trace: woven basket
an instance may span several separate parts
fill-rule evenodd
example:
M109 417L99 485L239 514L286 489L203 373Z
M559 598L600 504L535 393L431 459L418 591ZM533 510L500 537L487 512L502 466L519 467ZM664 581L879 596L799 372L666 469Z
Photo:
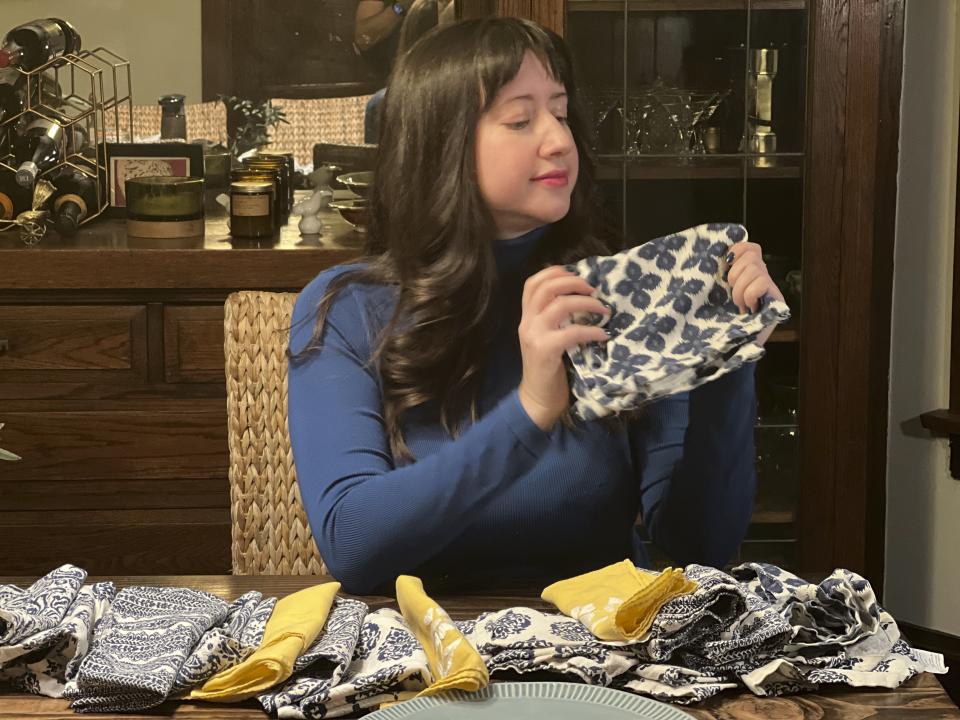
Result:
M364 116L366 104L371 95L336 98L306 99L273 99L273 105L284 110L288 124L281 124L270 133L270 148L293 151L298 166L313 162L313 146L317 143L338 143L356 145L364 143Z
M225 302L225 346L231 515L231 553L233 574L284 574L305 575L328 574L312 536L303 507L296 476L287 423L287 350L292 312L296 294L244 291L231 294Z

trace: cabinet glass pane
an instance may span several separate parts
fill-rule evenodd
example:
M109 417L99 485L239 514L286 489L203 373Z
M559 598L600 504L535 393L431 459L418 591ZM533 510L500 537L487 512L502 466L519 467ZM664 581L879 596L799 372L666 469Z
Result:
M630 0L626 6L625 81L625 156L627 167L625 226L632 245L704 222L743 222L744 175L742 158L737 154L738 128L742 128L742 105L733 102L733 89L744 68L743 48L747 32L747 0L703 3Z
M780 560L787 567L795 566L798 554L796 511L799 501L799 438L802 431L799 380L802 246L804 133L806 105L807 11L803 2L753 3L749 15L750 50L746 78L746 136L753 139L748 145L745 217L751 240L760 244L771 276L783 292L792 312L792 320L777 331L757 372L758 423L755 435L758 460L758 493L756 522L741 550L742 559Z
M762 244L769 269L794 311L794 320L776 331L767 346L767 356L757 367L758 416L755 436L759 485L752 525L735 561L762 560L793 568L798 555L797 518L799 479L799 299L802 233L807 13L805 0L568 0L567 31L593 115L607 206L613 213L620 207L625 235L633 245L704 222L731 221L745 224L752 240ZM653 562L669 562L650 547Z

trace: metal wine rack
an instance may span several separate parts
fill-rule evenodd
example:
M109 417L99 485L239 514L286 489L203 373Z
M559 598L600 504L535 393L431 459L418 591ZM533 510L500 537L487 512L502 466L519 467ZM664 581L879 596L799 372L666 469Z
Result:
M70 166L90 177L97 188L98 207L87 215L80 224L86 224L101 214L109 204L106 184L109 180L106 161L105 142L133 142L133 121L132 92L129 61L103 47L58 57L32 71L19 71L25 78L23 86L25 91L24 110L0 124L0 166L15 172L17 164L14 155L15 138L36 118L40 117L62 126L60 162L42 172L37 178L38 182L65 166ZM47 224L35 217L24 218L22 213L11 221L0 221L0 232L18 227L28 230L33 242L42 238Z

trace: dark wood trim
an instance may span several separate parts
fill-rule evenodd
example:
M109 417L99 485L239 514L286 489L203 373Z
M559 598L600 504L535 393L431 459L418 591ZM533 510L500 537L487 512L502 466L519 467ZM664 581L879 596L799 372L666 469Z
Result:
M808 149L804 182L804 222L803 243L804 305L801 321L800 410L802 426L813 431L800 433L801 485L804 490L800 495L799 511L800 548L798 564L806 567L828 562L834 553L833 498L835 493L836 419L838 363L837 351L839 328L837 305L840 282L840 251L843 235L842 223L844 164L836 160L844 156L844 143L847 37L849 7L846 3L816 2L810 8L808 54L808 103L818 111L809 114L805 144Z
M456 6L456 15L458 19L478 18L488 16L517 17L533 20L561 35L565 36L566 16L565 0L458 0Z
M356 258L358 251L345 249L278 251L268 250L236 250L208 252L192 250L98 251L64 251L20 252L13 258L14 253L0 253L0 264L10 257L10 270L13 274L3 279L4 290L31 289L59 290L64 289L181 289L189 287L200 289L230 289L299 290L325 267ZM109 272L77 272L78 268L97 268L109 267Z
M202 98L204 102L216 100L219 95L233 95L232 56L232 37L230 0L201 0L201 34Z
M956 479L960 480L960 413L949 409L940 409L920 414L920 420L922 426L934 434L947 436L949 440L949 465L951 476ZM960 364L960 354L951 349L951 361L952 365ZM954 309L954 323L958 314ZM954 279L955 287L958 281ZM956 246L960 249L960 243ZM953 384L951 379L951 389Z
M882 176L889 174L896 178L899 113L895 110L883 115L887 85L894 86L899 100L901 60L892 58L885 63L891 42L902 53L903 0L851 2L847 72L846 142L840 296L837 309L841 325L838 340L837 422L834 509L834 563L865 574L876 587L882 587L885 509L886 445L892 271L895 211L882 206L896 204L896 182ZM881 122L887 121L881 138Z
M952 700L956 703L960 702L960 636L953 635L912 624L898 621L898 625L907 641L914 647L942 654L944 658L944 664L949 668L949 672L945 675L938 676L938 679Z
M458 20L477 18L495 15L497 14L497 4L498 0L455 0L455 15Z
M823 0L811 6L810 102L818 111L809 115L807 146L810 150L805 181L804 287L801 376L803 425L812 432L801 433L802 454L801 565L831 559L831 564L864 573L876 587L882 587L887 415L891 304L904 6L903 0Z
M920 415L920 420L923 427L935 434L948 435L960 435L960 413L952 411L948 409L937 409Z

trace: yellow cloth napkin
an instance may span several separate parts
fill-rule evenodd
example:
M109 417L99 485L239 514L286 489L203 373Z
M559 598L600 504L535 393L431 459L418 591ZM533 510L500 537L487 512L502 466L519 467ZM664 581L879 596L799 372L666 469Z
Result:
M234 702L247 699L289 678L296 660L312 644L323 628L340 586L340 582L329 582L299 591L279 600L267 622L260 647L242 662L215 675L190 693L189 699L222 702Z
M396 583L396 595L402 616L425 651L433 680L429 687L420 692L419 696L431 695L447 690L457 689L472 692L485 688L490 680L485 664L477 651L454 625L449 616L436 602L426 595L421 580L411 576L398 576Z
M552 584L542 592L542 599L555 605L560 611L584 624L599 639L609 641L637 641L648 631L658 611L672 598L695 591L697 583L685 577L681 569L668 568L660 573L638 570L629 559L604 568Z

